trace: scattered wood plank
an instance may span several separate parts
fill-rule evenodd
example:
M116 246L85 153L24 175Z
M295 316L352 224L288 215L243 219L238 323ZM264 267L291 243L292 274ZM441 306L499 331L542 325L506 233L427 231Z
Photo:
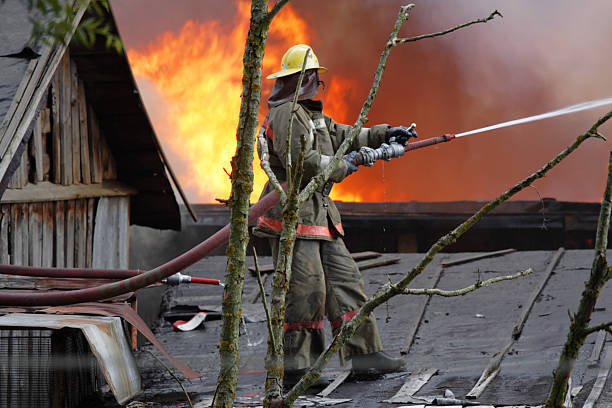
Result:
M55 204L55 267L65 267L65 213L66 201L56 201Z
M527 302L523 305L521 314L518 318L513 329L510 341L499 351L491 357L485 369L477 382L471 390L467 393L466 398L471 399L478 398L486 388L489 383L494 379L499 372L502 361L508 351L520 337L528 316L537 298L543 290L564 252L564 248L560 248L552 256L547 268L539 284L532 292Z
M597 338L595 343L590 357L589 360L592 363L596 362L599 360L602 349L606 339L607 332L602 330L598 332Z
M412 322L407 335L406 340L401 350L401 354L408 354L413 343L417 332L419 328L426 309L431 297L432 296L424 296L419 299L420 304L417 312L416 319ZM435 288L439 282L444 269L444 265L439 265L435 270L433 274L433 281L431 289Z
M29 80L38 64L37 59L32 59L29 63L24 74L23 78L18 87L12 102L7 111L0 126L0 152L4 152L8 146L9 138L5 136L9 126L14 119L19 104L23 98L27 87L30 81Z
M29 227L28 233L29 237L28 243L29 259L29 265L41 268L42 264L43 229L43 210L42 203L32 203L28 204L29 208L29 221L28 219Z
M52 145L52 154L51 163L52 175L51 179L54 183L58 184L62 182L60 162L61 164L61 155L62 149L61 145L60 130L61 126L60 122L61 92L61 72L58 68L54 76L51 88L51 113L52 129L51 133Z
M612 346L606 347L605 356L601 366L595 382L582 408L593 408L600 396L603 390L611 368L612 366Z
M43 208L42 227L42 267L53 267L54 251L54 242L53 238L54 230L54 203L50 202L46 202L42 204Z
M76 63L72 60L70 60L70 105L71 109L70 118L71 122L72 154L72 173L73 183L81 183L81 165L80 161L81 153L80 140L81 142L80 129L79 106L79 83Z
M519 338L529 314L537 298L540 294L547 283L555 267L556 267L564 253L565 249L561 247L557 251L552 257L542 279L537 287L535 288L526 304L523 305L522 312L515 325L513 332L513 336L516 340Z
M334 381L331 382L327 387L317 394L317 396L322 397L326 397L330 394L344 382L349 376L351 372L350 370L345 370L347 371L342 371L339 375L335 377Z
M90 147L88 131L87 104L86 105L85 87L83 81L79 79L78 94L79 117L80 131L79 129L80 137L80 154L81 170L82 182L86 184L91 184L90 154Z
M398 263L402 259L399 257L387 257L383 256L383 257L375 259L367 260L356 263L360 271L381 266Z
M451 261L445 262L440 263L446 267L458 265L483 259L494 257L502 256L516 251L516 249L512 248L508 249L492 252L485 253L473 256L471 256Z
M438 369L434 368L421 368L412 373L400 389L394 396L387 400L382 401L388 403L410 403L414 400L411 397L424 385L428 382L431 377L437 373Z

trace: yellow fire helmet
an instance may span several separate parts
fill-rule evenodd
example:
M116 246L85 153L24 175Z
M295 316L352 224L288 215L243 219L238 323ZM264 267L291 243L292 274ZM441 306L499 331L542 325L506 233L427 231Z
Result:
M293 46L286 51L281 61L281 70L268 76L267 79L272 79L290 75L295 73L301 71L304 58L307 50L311 50L310 51L306 64L306 69L318 69L319 73L327 72L327 68L320 66L317 58L310 46L303 44L299 44Z

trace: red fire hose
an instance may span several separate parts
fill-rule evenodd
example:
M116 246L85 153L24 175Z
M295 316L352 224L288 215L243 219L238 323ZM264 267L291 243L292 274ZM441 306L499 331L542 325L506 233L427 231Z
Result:
M144 272L140 270L117 270L66 268L44 268L8 265L0 265L0 273L31 276L62 278L96 278L125 279L120 281L84 289L66 291L38 292L0 291L0 305L11 306L52 306L97 301L117 296L140 289L169 277L195 263L226 243L229 238L229 223L213 235L187 252L168 262L150 271ZM262 215L279 201L277 194L273 191L260 199L249 211L249 224ZM441 136L410 143L404 146L404 152L452 140L455 136L451 134ZM355 164L363 164L363 157L358 153L355 159ZM194 283L198 280L202 283L213 283L201 281L204 278L191 278Z

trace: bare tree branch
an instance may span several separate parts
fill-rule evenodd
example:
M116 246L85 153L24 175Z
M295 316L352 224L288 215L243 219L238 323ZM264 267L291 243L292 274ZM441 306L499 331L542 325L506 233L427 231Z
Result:
M273 348L278 350L278 343L275 339L274 333L273 333L270 314L266 298L265 290L261 276L260 269L258 261L256 248L253 245L253 254L256 272L259 287L263 305L266 316L266 320L271 343Z
M278 13L290 0L278 0L270 11L268 12L267 17L267 18L270 22Z
M291 159L292 151L292 128L297 106L298 99L306 68L307 59L310 53L310 49L308 48L305 53L293 100L290 112L291 112L287 134L287 147L285 157L286 176L288 189L290 191L292 190L293 180L293 176ZM295 187L299 189L299 184Z
M497 16L504 17L498 10L494 10L488 17L479 19L463 24L450 28L446 30L434 33L426 34L408 38L397 38L394 45L408 42L412 42L428 38L432 38L450 33L469 26L475 24L482 23L486 23L491 20Z
M587 336L595 332L599 331L604 330L612 334L611 328L612 324L612 320L611 322L602 323L602 324L584 329L583 332L584 335Z
M489 279L485 281L478 281L474 284L461 289L451 290L444 290L436 288L431 288L415 289L407 288L402 291L402 294L409 295L435 295L447 297L461 296L474 291L480 288L502 281L511 280L531 274L534 271L530 268L515 274L501 276Z
M284 205L287 199L286 194L281 184L272 170L269 161L269 150L268 145L265 134L261 131L258 136L258 143L260 154L260 165L261 167L267 175L269 180L279 197L281 205Z

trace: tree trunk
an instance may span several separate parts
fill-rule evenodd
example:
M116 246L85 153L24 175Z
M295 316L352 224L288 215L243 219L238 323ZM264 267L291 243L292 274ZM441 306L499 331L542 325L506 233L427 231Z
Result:
M608 270L606 258L607 241L610 222L612 183L612 151L608 168L608 177L600 212L595 248L595 254L589 280L584 289L577 313L571 318L570 329L554 375L553 384L545 406L547 408L562 408L566 395L570 376L580 349L589 333L588 326L601 289L608 278Z
M244 53L243 87L239 121L237 132L237 146L235 155L232 159L232 171L231 175L232 189L228 205L230 209L230 236L226 251L227 265L226 284L222 306L223 322L219 346L220 366L215 402L215 407L233 407L240 363L239 344L239 329L241 318L242 292L243 291L248 237L248 216L250 195L253 189L253 159L255 134L258 123L258 113L261 90L261 81L262 63L270 19L268 15L267 0L253 0L252 5L250 26Z

